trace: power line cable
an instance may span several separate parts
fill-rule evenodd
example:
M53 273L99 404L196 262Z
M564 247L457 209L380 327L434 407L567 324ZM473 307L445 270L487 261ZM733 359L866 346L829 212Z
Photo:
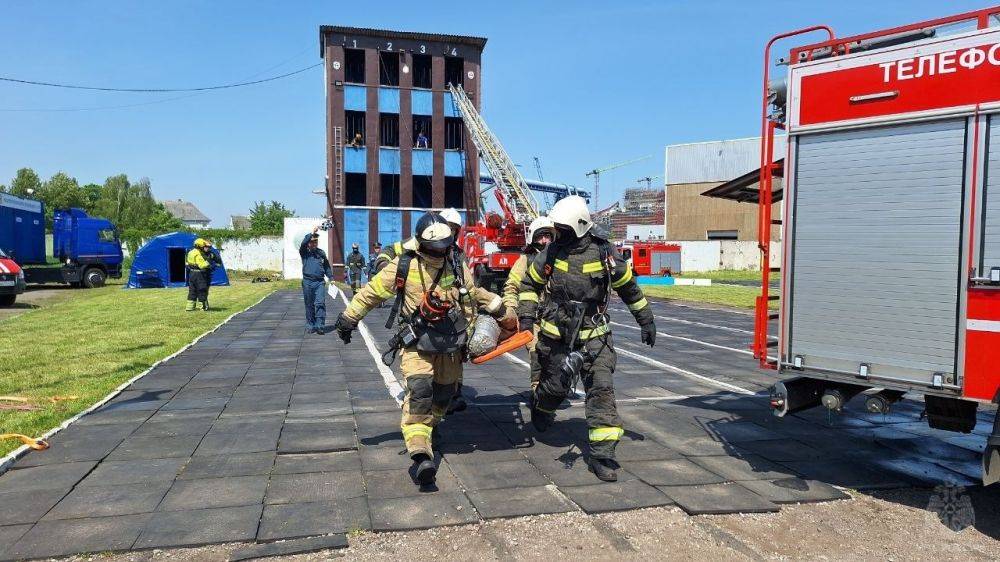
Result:
M269 82L293 76L322 65L321 62L294 71L279 75L257 80L218 85L189 88L122 88L89 86L29 80L0 76L0 81L20 84L81 90L109 92L156 93L200 92L236 88Z

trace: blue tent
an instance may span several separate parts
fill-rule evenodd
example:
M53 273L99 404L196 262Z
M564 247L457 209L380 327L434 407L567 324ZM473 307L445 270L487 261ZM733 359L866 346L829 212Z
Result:
M182 287L186 286L187 271L185 265L187 253L192 247L198 235L186 232L174 232L154 237L139 249L135 254L126 288L149 288ZM229 279L224 266L220 265L212 273L211 286L229 286ZM214 250L220 264L222 263L218 250Z

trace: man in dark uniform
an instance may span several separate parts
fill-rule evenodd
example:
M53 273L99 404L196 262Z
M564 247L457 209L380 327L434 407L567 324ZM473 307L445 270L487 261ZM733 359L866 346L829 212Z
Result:
M372 250L368 257L366 274L368 279L371 280L374 276L376 272L376 261L378 260L378 256L382 253L382 246L380 242L376 242L373 246Z
M333 272L326 254L318 245L319 236L318 232L320 227L318 226L303 238L299 249L302 262L302 285L305 307L307 333L324 333L326 317L326 280L333 281Z
M358 289L361 284L361 276L366 264L364 256L360 252L358 243L352 244L352 251L347 259L347 264L352 291L352 295L357 293Z
M556 239L537 254L527 268L518 293L518 317L521 330L531 330L537 321L539 334L536 350L541 369L541 378L531 397L531 422L539 432L547 430L554 422L555 412L579 376L586 392L586 417L589 430L588 467L600 480L617 481L615 448L624 432L616 407L612 376L616 363L607 307L611 289L615 290L641 326L641 342L653 346L656 333L652 312L627 263L607 240L594 234L592 221L585 200L578 196L568 196L555 204L548 215L556 227Z

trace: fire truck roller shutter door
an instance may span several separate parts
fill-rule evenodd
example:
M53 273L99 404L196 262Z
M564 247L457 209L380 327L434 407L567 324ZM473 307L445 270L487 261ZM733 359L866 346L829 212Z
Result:
M805 365L857 373L860 363L868 363L873 376L931 384L934 373L954 374L956 370L956 327L966 135L966 119L949 120L803 135L798 138L793 194L791 297L794 304L790 320L789 357L803 356Z

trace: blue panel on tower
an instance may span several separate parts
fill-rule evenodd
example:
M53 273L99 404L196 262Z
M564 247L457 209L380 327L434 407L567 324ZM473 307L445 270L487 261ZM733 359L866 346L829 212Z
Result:
M433 114L433 109L432 92L429 90L415 90L417 89L411 91L411 110L413 115L425 115L429 116Z
M363 253L368 246L369 209L348 209L344 210L344 255L346 256L351 252L353 244L357 243Z
M393 210L380 210L378 213L378 241L384 245L388 245L402 239L403 235L402 230L402 215L403 211Z
M444 155L445 157L444 165L445 169L445 176L452 177L463 177L465 174L465 155L464 151L452 150L446 150Z
M348 85L344 85L344 106L346 111L366 111L367 105L367 97L365 86Z
M412 171L413 175L428 176L433 176L433 151L430 149L414 149L412 152Z
M366 147L355 148L346 146L344 148L344 173L367 173L366 158Z
M410 232L410 236L415 236L415 231L416 225L419 220L425 213L425 211L410 211L411 215L411 219L410 224L411 225Z
M461 117L461 114L457 106L454 101L453 97L450 92L444 92L444 105L443 109L445 117Z
M391 148L381 147L379 150L379 174L400 174L400 150L397 148Z
M398 88L380 87L378 92L379 102L378 104L379 112L384 113L399 113L400 109L400 100L399 102L400 91Z

